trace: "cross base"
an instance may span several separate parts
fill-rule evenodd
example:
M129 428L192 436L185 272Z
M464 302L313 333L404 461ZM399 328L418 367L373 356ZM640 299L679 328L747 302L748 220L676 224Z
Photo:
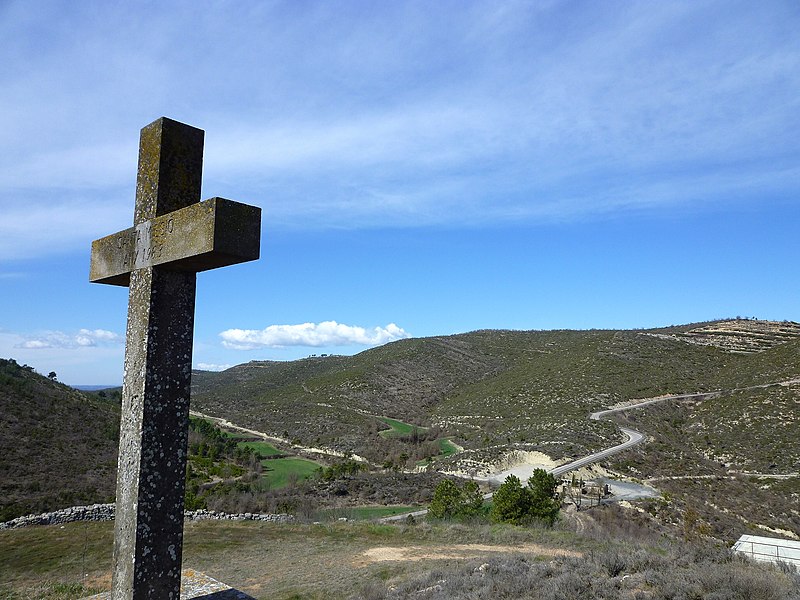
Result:
M254 600L254 598L244 593L214 579L200 572L189 569L182 570L180 600ZM82 600L111 600L113 593L109 591L88 597Z

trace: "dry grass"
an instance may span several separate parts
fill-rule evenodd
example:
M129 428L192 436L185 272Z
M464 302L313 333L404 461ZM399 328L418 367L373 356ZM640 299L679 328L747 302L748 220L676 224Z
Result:
M552 529L488 525L483 524L395 526L369 524L283 525L252 522L191 522L186 525L184 566L207 574L259 598L281 599L302 598L617 598L749 598L755 600L788 600L800 591L798 577L779 570L743 562L721 548L699 543L672 542L648 529L647 522L627 522L620 508L594 513L584 535L577 535L568 521ZM108 588L113 528L110 523L77 523L64 526L40 527L0 532L0 599L39 598L70 600L81 597L89 587ZM726 595L710 595L715 589Z

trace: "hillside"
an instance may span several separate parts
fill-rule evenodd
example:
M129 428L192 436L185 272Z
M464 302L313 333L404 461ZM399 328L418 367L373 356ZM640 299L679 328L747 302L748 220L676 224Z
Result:
M21 515L74 505L113 500L115 493L115 485L119 408L113 402L106 402L36 373L30 367L18 365L14 360L0 359L0 522Z
M407 481L395 471L430 465L434 470L477 473L515 450L540 450L557 460L580 456L616 443L622 436L611 421L588 421L589 412L629 400L673 393L724 390L704 401L663 403L617 417L649 435L648 442L604 465L625 476L650 480L673 497L671 504L649 507L664 522L679 523L690 507L714 533L726 538L741 529L745 513L757 524L800 532L794 508L800 493L800 439L796 436L800 385L766 385L800 378L800 327L792 323L734 320L647 330L615 331L480 331L453 336L403 340L351 356L314 357L291 362L252 361L220 373L194 372L192 408L283 439L275 443L282 453L294 454L300 446L323 447L368 458L374 468L351 479L347 486L312 483L306 487L341 503L416 503L431 490L419 481ZM69 388L6 359L0 363L0 518L113 498L118 405ZM277 482L279 460L261 464ZM275 488L269 502L286 500Z
M648 509L659 521L684 526L687 513L692 515L693 529L730 541L745 531L759 535L800 536L800 442L797 437L800 401L800 380L795 383L731 391L699 401L671 401L619 416L614 420L648 434L649 442L611 459L609 467L622 475L643 480L665 493L660 501L648 503Z
M800 375L800 325L747 320L734 320L651 330L611 331L480 331L455 336L402 340L349 357L316 357L288 363L250 362L219 373L195 372L192 408L310 446L322 445L359 454L381 464L387 457L386 440L377 433L386 426L376 417L385 416L425 426L434 426L468 451L446 460L453 462L497 456L510 447L544 451L557 458L577 456L609 445L620 438L617 428L608 422L590 422L585 418L590 412L625 400L674 393L737 388L786 380Z

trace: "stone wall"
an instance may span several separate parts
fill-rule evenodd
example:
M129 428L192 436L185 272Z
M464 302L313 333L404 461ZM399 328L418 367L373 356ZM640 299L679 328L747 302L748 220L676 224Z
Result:
M114 520L115 510L115 504L96 504L88 506L77 506L37 515L22 516L6 522L0 523L0 530L13 529L36 525L47 525L60 524L81 521L109 521ZM184 510L184 517L188 520L249 520L271 522L294 522L294 516L286 514L265 514L253 513L231 514L201 509L192 511Z

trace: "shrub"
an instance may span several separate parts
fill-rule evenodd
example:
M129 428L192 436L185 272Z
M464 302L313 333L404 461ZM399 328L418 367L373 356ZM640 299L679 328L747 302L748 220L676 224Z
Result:
M429 513L432 517L441 519L448 518L463 518L478 515L482 511L483 501L478 485L473 481L468 481L459 487L453 480L445 479L437 485L429 507Z
M492 519L497 522L504 522L519 525L539 520L552 525L556 519L561 505L555 498L556 482L554 476L541 469L536 469L528 482L527 487L523 487L519 478L510 474L505 481L494 494L491 515Z
M493 495L493 503L491 511L491 517L494 521L503 522L519 525L527 521L530 508L531 499L529 490L523 488L519 478L513 475L509 475L504 482Z

